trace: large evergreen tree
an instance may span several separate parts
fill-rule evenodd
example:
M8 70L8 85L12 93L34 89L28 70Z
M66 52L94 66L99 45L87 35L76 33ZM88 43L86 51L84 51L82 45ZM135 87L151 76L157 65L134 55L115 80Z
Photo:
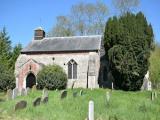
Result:
M148 69L149 65L149 64L148 60L150 55L150 51L153 47L153 34L152 25L148 24L146 19L144 15L140 12L136 14L137 15L127 12L129 13L124 14L123 16L110 18L106 24L105 32L104 35L105 47L107 55L106 54L108 61L109 59L110 67L111 71L114 77L115 81L114 81L117 88L117 89L130 90L139 90L143 82L144 75L145 75Z
M21 48L22 48L20 44L17 45L13 48L12 49L10 38L7 33L5 28L3 28L0 32L0 91L5 91L10 88L14 88L15 86L14 68L15 63L17 58L20 53Z

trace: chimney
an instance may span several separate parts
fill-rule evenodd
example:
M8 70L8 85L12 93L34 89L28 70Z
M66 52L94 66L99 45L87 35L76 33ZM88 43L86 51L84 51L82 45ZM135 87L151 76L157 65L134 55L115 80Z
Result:
M45 36L45 31L40 27L38 27L38 28L34 30L34 40L40 40L44 38Z

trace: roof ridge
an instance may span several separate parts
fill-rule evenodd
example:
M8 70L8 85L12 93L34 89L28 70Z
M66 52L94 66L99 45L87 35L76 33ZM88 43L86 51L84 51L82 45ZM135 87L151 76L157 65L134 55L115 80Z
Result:
M48 37L42 38L47 40L50 39L55 39L60 38L58 39L71 38L78 38L91 37L102 37L104 35L87 35L83 36L70 36L58 37Z

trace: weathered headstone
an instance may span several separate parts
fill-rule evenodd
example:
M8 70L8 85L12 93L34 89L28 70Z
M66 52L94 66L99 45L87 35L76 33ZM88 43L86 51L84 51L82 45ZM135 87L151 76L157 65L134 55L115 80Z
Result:
M84 95L83 94L83 90L81 88L80 92L80 96Z
M47 103L48 101L48 89L46 88L44 88L42 92L42 101L41 99L42 103Z
M155 90L154 94L154 97L157 98L157 92Z
M151 92L151 99L153 102L154 98L154 92Z
M15 99L18 95L18 91L19 93L18 88L14 88L13 90L12 99Z
M93 101L89 101L89 111L88 116L89 120L94 120L94 102Z
M37 89L36 85L33 85L32 87L32 91L36 91Z
M73 89L75 84L75 81L73 81L72 84L71 89Z
M114 85L112 81L112 91L114 89Z
M48 104L48 97L44 97L43 99L42 97L42 103L46 104L47 102Z
M13 91L10 89L8 89L7 92L7 100L11 100L12 98Z
M77 97L78 92L76 91L73 92L73 97Z
M26 94L27 96L30 92L31 90L28 86L26 89Z
M21 90L21 96L25 96L26 94L26 90L27 89L23 88Z
M61 94L60 98L63 99L67 97L67 91L65 90L64 89L61 93Z
M40 105L41 99L41 97L37 97L33 102L33 106L35 107Z
M42 92L42 98L48 97L48 89L46 88L44 88Z
M14 109L15 111L18 110L23 109L27 107L27 102L23 100L22 100L18 102L17 102Z
M106 95L107 104L109 102L110 98L110 94L107 90Z

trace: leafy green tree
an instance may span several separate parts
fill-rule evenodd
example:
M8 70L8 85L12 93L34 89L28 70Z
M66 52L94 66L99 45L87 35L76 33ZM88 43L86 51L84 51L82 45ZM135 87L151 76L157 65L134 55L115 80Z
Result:
M63 69L60 66L56 65L47 65L49 66L45 66L38 74L37 77L38 89L43 89L45 87L49 89L49 90L60 89L65 89L67 82L67 76Z
M152 81L154 89L155 88L160 88L160 45L158 44L156 44L154 51L151 52L151 55L149 60L150 64L149 68L150 76L150 80Z
M110 18L106 24L106 26L104 36L105 47L107 55L106 55L108 59L110 64L110 68L114 77L115 81L114 81L117 88L117 89L130 90L139 90L143 82L144 75L145 75L148 69L149 65L149 60L150 52L153 48L153 38L154 38L153 34L152 25L148 24L146 19L144 15L140 12L136 14L137 15L128 12L128 13L124 14L123 16Z

